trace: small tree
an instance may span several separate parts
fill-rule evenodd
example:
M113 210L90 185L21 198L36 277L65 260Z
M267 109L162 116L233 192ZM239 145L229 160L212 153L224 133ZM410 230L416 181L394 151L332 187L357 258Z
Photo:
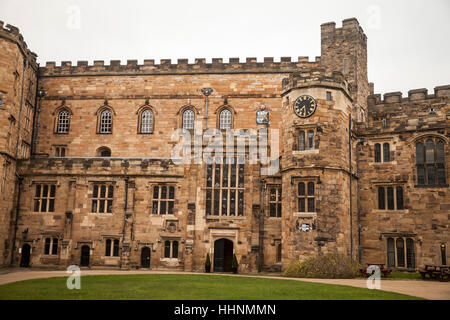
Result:
M232 268L233 273L237 273L238 269L238 263L236 255L234 253L233 257Z
M207 253L205 264L205 272L209 273L211 268L211 263L209 253Z

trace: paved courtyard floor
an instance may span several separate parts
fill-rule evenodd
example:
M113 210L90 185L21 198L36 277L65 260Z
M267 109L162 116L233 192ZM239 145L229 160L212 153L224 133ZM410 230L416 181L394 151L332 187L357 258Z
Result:
M399 293L434 300L450 300L450 282L411 280L386 279L381 281L381 290ZM69 274L62 270L54 271L31 269L14 268L12 269L0 269L0 285L20 281L40 278L61 277L67 277ZM232 274L220 274L224 275L242 277L255 277L292 280L349 286L367 288L366 279L320 279L300 278L302 279L281 277L278 275L254 275L240 274L236 275ZM194 274L213 275L218 273L205 274L207 273L199 273L177 272L141 270L126 271L120 270L81 270L81 275L99 275L144 274Z

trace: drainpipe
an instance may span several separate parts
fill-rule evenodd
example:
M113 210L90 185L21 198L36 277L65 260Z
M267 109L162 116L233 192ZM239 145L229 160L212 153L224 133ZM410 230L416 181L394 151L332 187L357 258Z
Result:
M350 184L349 182L350 188L350 256L353 260L353 221L352 207L353 209L352 202L352 181L353 177L352 168L352 142L351 123L352 119L351 118L351 113L349 116L349 162L350 180Z
M26 68L28 64L28 63L27 59L24 59L23 64L22 82L21 95L21 99L19 113L18 123L17 136L17 140L15 153L15 157L17 160L18 156L18 152L20 139L21 119L22 111L23 107L24 93L24 86L26 74Z
M204 115L205 123L205 130L207 130L207 126L208 112L208 108L209 96L213 91L213 89L211 88L202 88L201 90L203 94L205 97L205 117Z
M360 184L359 159L359 155L360 147L363 143L363 139L358 139L358 141L356 145L356 167L357 165L356 171L358 176L357 183L357 220L358 226L357 230L358 234L358 261L361 265L362 258L361 253L362 255L361 240L361 226L360 213L361 209L360 200Z
M17 234L18 224L20 209L20 201L22 185L23 177L22 177L16 173L16 175L18 179L18 192L16 208L16 214L14 226L13 237L12 245L11 258L10 265L12 266L14 262L14 256L16 248L16 244L15 246Z
M129 179L127 176L125 179L125 193L124 214L124 218L122 234L122 248L125 238L126 227L127 219L127 215L128 197L128 193ZM123 260L121 257L121 267L122 269ZM130 250L132 249L130 248L129 248Z
M264 204L265 195L266 181L265 179L261 179L261 199L260 201L261 205L259 221L259 255L258 272L262 272L264 260L264 230L265 208Z
M32 154L34 154L35 153L38 142L39 129L40 125L40 115L41 111L42 99L46 94L46 93L47 92L40 88L37 92L38 103L36 105L37 112L37 116L35 117L36 121L36 125L33 125L32 146Z

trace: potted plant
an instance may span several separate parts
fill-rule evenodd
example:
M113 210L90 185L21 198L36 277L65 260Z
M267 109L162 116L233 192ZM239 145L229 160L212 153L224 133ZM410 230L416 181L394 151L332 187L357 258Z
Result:
M233 256L232 269L232 271L235 275L238 271L238 263L235 253Z
M211 263L209 253L207 253L205 264L205 272L208 273L210 272L211 267Z

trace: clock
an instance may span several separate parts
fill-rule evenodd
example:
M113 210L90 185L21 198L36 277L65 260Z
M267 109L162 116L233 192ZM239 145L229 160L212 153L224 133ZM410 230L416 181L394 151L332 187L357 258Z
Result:
M312 96L308 95L300 95L295 101L293 107L294 112L298 117L305 118L309 117L315 112L317 105L316 101Z

